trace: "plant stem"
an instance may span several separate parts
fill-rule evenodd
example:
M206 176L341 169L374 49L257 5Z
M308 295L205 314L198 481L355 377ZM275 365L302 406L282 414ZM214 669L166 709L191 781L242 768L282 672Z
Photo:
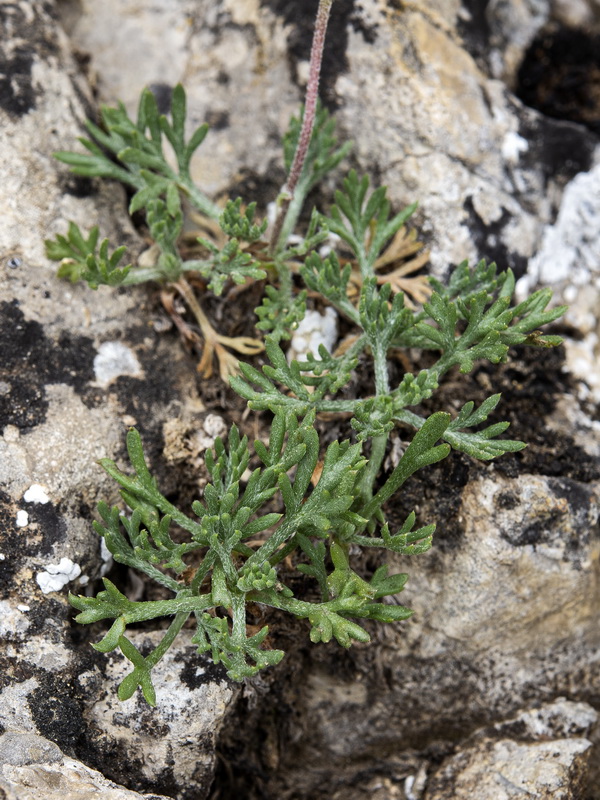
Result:
M315 120L318 96L319 82L326 31L333 0L319 0L310 58L309 75L306 92L303 121L296 150L287 181L282 192L282 199L271 237L270 248L271 253L276 253L280 244L279 240L284 221L289 207L294 197L295 190L301 175L311 138Z
M147 666L151 669L160 661L172 644L183 626L189 617L189 612L183 611L177 613L161 642L146 659Z
M386 449L388 438L386 434L373 437L371 441L371 450L368 462L365 467L358 486L362 500L366 504L373 498L373 488L385 456Z

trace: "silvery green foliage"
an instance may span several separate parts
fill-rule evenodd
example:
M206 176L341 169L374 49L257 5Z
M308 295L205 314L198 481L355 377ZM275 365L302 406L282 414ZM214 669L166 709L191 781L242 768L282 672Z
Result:
M269 363L259 369L245 362L230 383L253 409L271 412L270 443L254 442L253 451L262 464L247 476L252 450L234 426L226 443L218 439L206 462L211 481L186 515L162 495L145 462L140 435L132 429L126 438L133 474L128 476L107 459L101 465L119 483L127 514L101 503L95 527L116 559L162 585L171 597L155 601L129 601L107 577L97 597L70 596L82 624L112 619L111 628L95 647L104 653L119 648L133 668L118 689L123 700L140 687L148 703L156 702L151 672L190 617L197 628L193 639L200 653L208 652L237 681L279 662L284 652L267 646L268 626L251 632L247 618L249 604L267 605L308 621L312 642L336 640L344 647L370 639L362 621L395 622L410 617L410 609L383 600L403 590L407 577L381 566L370 576L358 575L350 561L357 548L375 547L409 557L430 548L435 524L417 527L414 513L395 531L386 523L384 506L415 472L446 457L454 449L484 460L524 448L524 443L501 438L509 423L498 422L482 427L501 399L495 393L477 407L468 399L454 418L443 410L424 416L417 407L435 394L445 374L454 367L466 375L480 361L503 362L511 345L554 346L560 339L540 333L539 328L560 316L565 308L548 309L550 291L542 290L513 307L514 276L482 261L473 269L461 263L445 285L431 278L433 293L420 310L414 310L374 272L380 255L416 209L413 205L393 215L383 187L370 191L368 179L351 172L335 195L335 203L327 215L314 210L305 234L293 247L288 243L309 190L343 159L348 149L336 147L331 118L320 110L294 200L289 204L278 241L269 248L263 240L267 225L255 221L255 203L242 210L242 200L230 201L221 213L190 181L189 159L207 133L204 125L184 141L185 93L175 88L171 121L160 115L150 92L142 94L137 122L130 121L123 107L102 110L103 129L89 123L88 155L59 154L78 174L117 178L135 189L130 209L145 211L147 225L161 252L155 268L119 267L124 248L110 254L106 240L99 247L97 227L86 237L74 226L46 246L49 257L62 261L61 276L87 280L91 286L174 281L187 272L199 272L218 295L228 281L273 278L257 311ZM355 327L355 338L345 350L288 362L281 344L305 314L308 291L321 296ZM219 221L225 245L202 240L208 259L184 262L177 247L183 224L181 194L206 215ZM387 361L391 348L420 348L437 354L434 364L391 384ZM172 620L156 650L142 655L126 636L128 625L161 617ZM350 413L349 438L322 448L315 422L317 412ZM390 434L398 424L410 429L412 438L397 465L386 475L382 467ZM348 397L347 388L360 358L371 362L376 393L370 397ZM310 598L297 597L289 584L290 564L313 584ZM291 161L301 122L294 119L284 142L286 164ZM320 256L316 247L334 233L345 250ZM353 262L360 276L359 300L352 302L348 292ZM177 170L168 165L162 152L165 138L176 152ZM293 278L290 262L299 263L300 288Z

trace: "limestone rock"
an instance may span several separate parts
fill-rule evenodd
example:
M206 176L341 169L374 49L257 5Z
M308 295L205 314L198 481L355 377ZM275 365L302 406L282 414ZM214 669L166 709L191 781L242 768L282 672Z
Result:
M70 218L86 229L97 223L104 234L139 251L140 243L127 216L124 192L118 186L74 179L53 157L53 151L69 149L92 110L91 96L58 21L55 2L0 3L0 26L3 31L0 95L0 389L0 599L2 640L0 702L4 763L0 786L8 798L103 797L114 799L139 796L113 784L75 759L98 765L130 786L148 786L164 778L167 764L140 750L139 741L125 744L119 726L103 725L97 698L115 696L115 682L102 674L104 657L91 650L86 638L74 640L67 590L79 593L102 572L106 560L98 537L91 527L91 510L100 498L116 498L114 486L95 461L118 456L128 424L138 424L151 453L160 453L161 428L187 396L195 394L188 377L194 366L181 350L158 340L144 311L145 292L94 291L56 279L56 266L44 257L44 239L65 231ZM180 689L194 720L181 713L195 758L168 784L174 795L193 784L195 799L207 792L212 781L215 735L234 693L218 672L195 679L203 662L184 644L171 655L181 661L176 670L171 662L170 683L175 696ZM97 359L114 342L129 358L112 359L110 375ZM14 761L16 739L41 756ZM58 752L53 741L67 754L42 763L45 755ZM167 472L165 482L178 482L178 475ZM190 677L182 678L190 655Z
M586 766L591 752L592 743L585 737L597 720L597 714L589 705L572 703L563 699L533 711L523 712L512 719L495 726L493 730L474 737L475 741L469 746L462 748L429 778L423 800L508 800L519 793L544 800L576 800L584 795ZM508 733L510 738L504 738L503 733Z
M87 800L92 797L99 797L105 800L168 800L160 795L142 795L119 786L107 780L98 772L71 758L66 757L54 743L40 736L31 733L10 732L0 735L0 787L4 800Z
M191 635L188 631L176 649L170 649L152 672L157 695L157 705L153 708L148 705L139 692L127 701L121 702L116 695L117 684L131 671L131 666L119 652L112 653L106 665L100 665L105 675L95 668L79 676L79 682L88 694L91 706L85 720L93 739L115 741L124 747L129 761L139 764L138 784L168 788L178 798L196 798L204 795L213 778L215 762L215 746L218 733L228 707L239 691L224 675L224 670L214 665L208 656L199 656L190 641ZM128 636L138 649L155 648L160 642L165 632L152 632ZM117 770L125 782L127 770ZM111 763L111 772L117 766Z
M353 162L388 185L392 201L397 207L419 200L418 224L430 247L433 269L443 273L450 264L485 257L522 272L537 248L544 224L551 223L566 180L592 166L597 139L583 128L547 118L523 106L507 88L526 47L552 13L548 0L489 3L482 21L473 5L449 2L402 3L401 8L381 0L334 4L323 77L324 95L335 108L340 138L354 140ZM153 84L168 97L168 88L179 80L187 86L191 123L212 122L212 131L194 161L194 178L207 193L244 193L248 180L266 190L267 200L273 200L283 177L279 140L300 103L309 50L313 9L301 0L288 3L224 0L187 4L154 3L143 15L135 1L97 3L84 0L79 16L71 20L69 31L76 46L89 53L103 101L113 103L122 98L132 112L142 87ZM484 52L497 66L483 68L467 46L472 28L485 27ZM168 68L154 54L167 51L166 37L171 48ZM129 31L135 29L136 58L131 58Z
M598 233L600 220L600 164L589 171L578 175L566 186L556 220L544 228L540 249L529 261L527 274L518 282L519 297L524 297L533 289L541 285L551 286L557 296L570 306L565 319L579 332L579 336L567 340L567 366L580 383L578 392L582 397L596 402L600 401L600 371L597 366L600 350L600 237Z
M188 377L193 365L173 343L156 337L142 290L118 293L59 283L42 245L72 219L138 251L141 243L126 216L124 193L116 186L76 180L50 154L76 146L85 117L95 114L90 93L56 20L58 3L0 4L6 80L0 76L0 208L0 378L1 628L6 644L1 660L0 723L12 735L43 736L68 755L31 738L25 748L38 753L4 765L0 785L9 798L22 798L27 783L34 797L69 796L71 775L89 796L129 796L74 760L75 756L127 785L184 798L187 785L196 799L208 793L219 726L225 721L232 782L241 781L240 796L402 800L425 792L466 791L500 773L518 787L511 762L517 759L529 792L539 777L573 799L586 771L589 708L550 706L548 698L565 696L582 701L595 696L600 667L597 540L600 431L569 378L533 362L505 368L505 391L514 398L513 425L526 398L548 401L520 424L532 428L532 447L506 467L475 467L460 456L408 487L402 499L426 521L439 520L437 547L421 560L397 561L392 567L411 573L405 599L418 613L406 626L373 627L370 646L298 648L299 629L281 632L290 654L280 670L244 690L249 701L227 723L227 711L238 695L184 643L161 665L164 683L182 703L173 714L159 688L159 709L152 713L137 697L119 706L114 691L126 663L94 653L71 631L65 590L82 591L104 568L98 540L89 527L90 508L115 489L93 463L99 457L119 458L126 426L140 425L163 488L179 488L188 449L198 459L205 440L183 447L180 440L201 429L201 403ZM583 245L597 246L587 222L594 219L599 137L577 124L548 119L515 99L510 84L524 48L560 4L519 0L486 4L487 35L479 52L469 44L477 4L431 0L421 3L358 0L335 4L323 84L326 100L336 107L340 136L356 141L352 163L388 185L395 207L420 199L419 223L430 248L433 268L440 274L451 263L487 255L521 273L551 257L558 241L580 255ZM191 127L208 120L213 128L194 164L194 177L209 194L244 194L257 187L262 206L274 198L283 179L279 139L302 96L312 15L305 0L203 0L183 3L83 2L59 5L76 12L66 22L80 57L88 50L101 101L124 100L132 112L141 87L151 83L166 106L171 85L181 79L188 89ZM41 591L38 574L67 577L61 593ZM597 333L597 310L583 306L576 322ZM110 371L94 368L110 343ZM185 765L179 777L171 770L171 757ZM575 302L591 298L584 281ZM41 485L49 503L28 491ZM168 468L160 457L166 443ZM473 381L490 380L484 370Z

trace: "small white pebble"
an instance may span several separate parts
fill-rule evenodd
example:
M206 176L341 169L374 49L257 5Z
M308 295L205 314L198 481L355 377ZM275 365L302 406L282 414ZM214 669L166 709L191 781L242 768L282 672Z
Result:
M38 484L32 484L22 497L25 502L44 504L48 503L50 499L46 493L45 488Z
M203 428L206 434L208 434L213 440L218 437L223 437L227 431L227 426L225 421L221 416L214 414L208 414L203 423Z
M294 360L305 361L308 353L312 354L315 358L319 358L319 347L322 343L328 352L332 352L337 338L337 314L334 309L328 307L323 316L317 311L307 311L304 318L299 324L293 335L288 352L288 361Z
M18 610L22 612L27 612L31 610L30 607L30 606L23 604L18 604L17 607Z
M0 561L4 561L6 557L5 554L1 553L0 554Z
M108 574L108 573L112 567L113 561L113 557L106 544L104 538L100 538L100 555L103 562L101 568L99 577L103 577Z
M20 430L17 426L13 425L7 425L3 431L3 438L6 443L13 443L18 441L20 436Z
M58 591L71 581L76 579L81 573L81 568L70 559L66 558L62 558L58 565L49 564L44 571L36 574L36 581L44 594L48 593Z
M24 510L18 510L16 518L16 525L19 527L26 527L29 522L29 517L28 513Z
M110 551L107 546L104 538L100 538L100 554L103 562L107 562L111 561L112 557L112 553Z
M84 586L88 584L90 579L89 576L84 574L79 577L79 585Z

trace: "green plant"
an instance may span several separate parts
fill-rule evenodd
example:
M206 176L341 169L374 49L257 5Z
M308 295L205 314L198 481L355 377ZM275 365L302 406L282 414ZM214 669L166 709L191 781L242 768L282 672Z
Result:
M482 261L472 270L465 262L453 271L446 286L431 278L430 296L420 309L410 307L397 281L387 283L376 270L393 250L415 205L393 216L383 187L370 192L368 180L350 171L328 215L314 211L300 245L288 246L308 192L347 152L336 145L331 121L315 100L318 69L331 0L321 0L305 112L291 126L283 145L290 178L279 199L279 213L267 244L264 223L255 222L255 206L232 200L221 213L189 181L189 158L205 134L197 131L186 145L183 136L185 94L177 88L171 122L159 116L150 93L144 93L136 125L127 119L123 108L103 112L106 133L91 125L89 133L125 166L117 166L91 141L84 143L92 155L59 154L81 174L113 176L136 188L131 207L146 210L146 219L161 252L155 268L118 267L122 249L110 255L106 241L97 252L98 230L85 237L75 228L48 245L49 256L61 260L64 277L84 278L91 284L128 285L152 278L174 286L195 313L196 298L186 276L198 272L217 295L229 279L242 282L269 275L273 281L257 311L269 362L262 370L243 362L230 384L254 408L271 414L269 443L255 442L253 452L261 464L248 473L253 451L233 426L227 445L219 439L206 459L210 482L187 516L162 495L145 461L139 434L131 429L126 440L134 474L125 474L109 459L100 463L117 482L131 516L101 502L96 528L116 560L156 580L172 597L163 600L130 602L108 578L97 597L70 597L80 623L114 620L109 631L95 647L105 653L118 647L134 667L118 689L123 700L140 686L148 703L156 702L150 673L191 616L195 626L193 642L238 681L280 661L284 652L268 648L268 626L252 629L247 616L257 603L308 620L312 642L336 640L343 646L370 640L362 621L392 622L409 618L410 609L384 601L403 590L407 574L390 574L384 564L367 580L350 566L355 548L375 547L407 557L430 549L435 525L416 527L413 512L396 531L385 520L385 505L417 470L442 460L454 449L484 460L524 448L523 442L499 438L509 425L504 421L481 427L499 403L500 394L489 396L478 408L468 400L455 418L441 410L425 416L417 407L434 394L448 370L471 373L477 361L503 362L511 345L555 346L560 338L541 334L539 328L560 316L565 308L547 309L551 293L545 289L512 307L514 276ZM308 290L317 294L354 325L355 333L340 349L289 363L281 343L304 316ZM183 261L177 246L182 223L181 191L206 215L219 220L221 241L201 240L205 258ZM126 636L127 625L164 617L173 618L159 646L144 657ZM416 347L436 355L430 366L393 383L390 374L390 350ZM321 412L349 414L352 437L322 449L316 419ZM397 464L387 475L382 467L392 430L400 424L415 432ZM348 387L359 360L372 363L374 395L350 397ZM163 135L177 154L178 172L165 165L161 152ZM316 249L333 232L340 240L339 254L320 255ZM307 576L308 598L295 596L290 584L294 572ZM297 263L304 290L295 289L291 263Z

